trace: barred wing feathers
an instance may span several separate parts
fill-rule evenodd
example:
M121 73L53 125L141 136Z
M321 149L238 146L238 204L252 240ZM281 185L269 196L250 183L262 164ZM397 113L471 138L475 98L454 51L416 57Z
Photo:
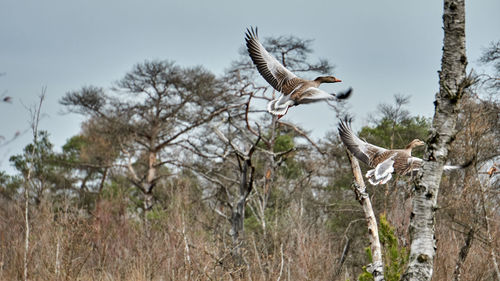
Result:
M290 94L287 92L283 92L283 87L291 80L298 77L287 69L272 56L267 51L259 41L257 28L249 28L246 33L246 43L249 54L253 62L264 79L275 89L285 94Z

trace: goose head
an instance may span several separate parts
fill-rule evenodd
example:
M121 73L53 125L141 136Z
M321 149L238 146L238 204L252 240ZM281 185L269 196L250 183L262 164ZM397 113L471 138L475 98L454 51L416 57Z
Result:
M424 143L423 141L418 139L415 139L413 140L407 145L405 149L410 151L414 148L416 147L425 145L425 141Z
M342 82L342 80L335 78L337 77L331 76L319 76L321 77L317 77L314 81L321 83L333 83Z

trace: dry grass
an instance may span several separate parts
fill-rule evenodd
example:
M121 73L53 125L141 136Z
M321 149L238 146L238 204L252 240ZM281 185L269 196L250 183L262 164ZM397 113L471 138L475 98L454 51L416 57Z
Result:
M164 194L170 200L160 203L166 208L151 213L147 220L131 212L128 200L101 199L90 214L76 208L69 202L56 204L45 201L31 208L31 246L29 254L29 280L255 280L355 280L361 272L361 267L369 263L363 248L368 246L364 221L353 223L348 232L340 223L333 227L324 222L325 213L318 212L313 204L302 206L302 199L292 199L285 211L276 215L275 219L268 222L267 234L248 228L244 236L243 253L243 264L234 263L231 254L231 240L227 233L230 224L196 199L198 195L189 189L186 182L177 182L179 187ZM0 280L22 280L23 258L23 221L22 202L5 201L0 209ZM439 216L437 225L438 251L433 280L448 280L453 273L459 251L463 244L464 236L451 227L449 220ZM462 280L491 280L492 274L489 248L478 238L474 242L464 265ZM388 212L391 223L405 235L408 205L389 202L392 212ZM344 235L348 235L352 242L344 266L340 268L339 262L345 243ZM498 249L498 216L492 219L493 234L495 238L494 248ZM327 217L342 216L346 223L355 219L341 212L326 213Z
M243 253L245 263L240 266L234 264L230 255L231 245L225 222L217 219L210 211L195 207L182 209L170 208L165 212L144 222L141 218L130 216L119 202L101 200L90 216L68 206L56 211L47 202L31 209L32 236L29 257L29 280L278 280L331 280L335 277L336 266L335 253L340 251L340 241L334 237L324 228L308 224L295 213L286 214L287 223L281 223L265 240L257 234L247 233ZM23 232L21 203L9 208L2 208L0 229L1 237L0 280L18 280L22 278L23 258ZM172 207L182 205L182 202L176 202Z

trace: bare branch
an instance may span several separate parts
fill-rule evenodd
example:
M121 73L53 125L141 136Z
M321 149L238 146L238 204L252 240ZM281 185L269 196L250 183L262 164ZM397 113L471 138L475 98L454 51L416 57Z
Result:
M372 254L372 264L367 266L367 271L373 275L375 281L380 281L384 280L384 266L383 262L380 242L379 238L377 222L373 210L369 196L366 189L359 164L356 158L346 149L351 165L354 178L353 189L356 195L356 198L362 206L367 224L370 243Z
M323 155L325 154L313 140L309 138L310 137L296 126L290 123L282 121L278 121L278 124L283 125L284 125L291 128L296 132L303 137L312 145L316 148L319 153Z

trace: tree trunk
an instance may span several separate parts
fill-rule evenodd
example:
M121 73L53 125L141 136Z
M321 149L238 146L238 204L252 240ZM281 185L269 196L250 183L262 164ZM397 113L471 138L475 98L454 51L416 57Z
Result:
M464 244L460 250L457 262L455 267L454 274L454 281L458 281L461 280L462 267L468 255L470 248L471 248L474 237L474 230L475 229L471 228L468 233L465 240Z
M436 249L435 242L435 213L437 206L437 198L444 164L447 159L449 146L453 139L456 132L455 127L462 96L465 90L470 84L470 80L466 76L466 67L467 61L465 51L465 0L444 0L443 22L444 26L444 40L442 62L442 67L439 74L440 91L436 94L435 107L435 112L429 138L427 142L423 165L417 176L414 186L413 205L413 210L411 214L410 231L411 244L408 268L401 280L431 280L433 269L433 263Z
M143 204L145 213L151 210L154 204L153 189L156 183L156 176L157 172L156 165L156 161L157 151L150 151L148 158L148 166L146 180L143 184L144 200ZM155 145L152 142L151 145Z
M253 176L254 168L252 165L251 160L252 154L255 148L255 146L250 149L250 150L246 158L242 162L240 173L241 178L240 179L239 196L237 202L232 207L232 211L230 220L231 224L231 228L229 233L232 239L233 245L232 253L234 260L237 265L242 265L242 258L240 249L242 240L240 236L243 232L244 224L246 201L248 196L252 190L253 186Z
M480 179L478 179L479 185L480 183L481 199L481 205L483 213L486 231L487 237L487 244L490 249L490 254L495 272L496 274L497 280L500 281L500 271L498 263L496 259L496 255L495 248L493 244L493 238L491 233L490 218L489 212L487 209L487 205L488 199L487 201L486 193L487 191L485 186L481 183ZM476 166L476 168L476 174L480 174Z
M29 253L30 243L30 231L29 208L29 188L31 184L31 178L33 170L34 164L34 160L36 153L36 148L38 140L38 127L40 119L40 115L42 104L45 98L45 94L46 88L42 88L42 91L39 97L40 99L37 107L30 109L31 117L31 125L33 137L33 147L30 153L30 155L26 155L28 168L27 175L25 179L24 186L25 187L24 194L25 203L24 210L25 227L24 240L23 272L23 280L26 281L28 280ZM42 195L38 197L41 198L43 194L42 191Z
M236 264L241 264L241 255L240 251L241 245L241 239L240 235L243 231L243 225L245 213L245 208L246 196L241 194L235 206L233 206L230 220L231 224L231 228L229 233L231 237L233 245L232 252L233 259L234 259Z
M149 192L144 192L143 195L143 204L144 214L147 214L152 208L154 204L154 198L152 193L151 191Z
M368 228L369 238L372 255L372 263L367 266L367 271L373 275L375 281L384 281L384 265L382 259L382 255L377 223L373 210L369 196L367 192L360 168L357 159L349 152L347 152L351 165L354 177L354 191L356 195L356 198L362 206L367 224Z

